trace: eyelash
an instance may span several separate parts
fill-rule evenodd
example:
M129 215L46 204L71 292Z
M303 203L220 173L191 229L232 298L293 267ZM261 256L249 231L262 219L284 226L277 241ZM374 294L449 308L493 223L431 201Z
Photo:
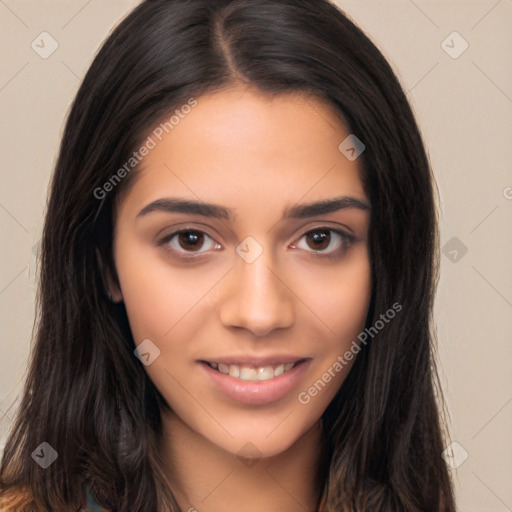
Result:
M334 259L341 258L356 239L355 237L341 230L327 227L319 227L306 231L300 238L300 240L307 235L317 232L327 232L337 234L341 239L341 247L329 253L324 253L324 251L313 251L309 253L315 257L319 256L323 258ZM204 253L195 253L198 255L190 256L183 256L179 254L181 252L174 249L170 249L168 243L177 235L184 233L194 233L204 235L212 240L214 239L206 233L198 229L186 228L174 232L164 237L158 242L158 246L162 246L164 250L177 260L186 261L192 261L201 258Z

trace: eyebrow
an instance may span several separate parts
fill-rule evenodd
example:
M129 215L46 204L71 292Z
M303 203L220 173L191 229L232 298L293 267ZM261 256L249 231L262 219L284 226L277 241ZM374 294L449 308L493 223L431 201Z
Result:
M153 212L180 213L192 214L217 219L225 219L231 222L234 218L234 211L228 208L215 204L191 200L176 198L163 198L154 201L147 205L138 213L137 218L143 217ZM322 200L321 201L293 206L286 209L283 215L283 219L303 219L333 212L341 210L353 208L363 210L370 210L371 206L364 201L353 197L343 196L335 198Z

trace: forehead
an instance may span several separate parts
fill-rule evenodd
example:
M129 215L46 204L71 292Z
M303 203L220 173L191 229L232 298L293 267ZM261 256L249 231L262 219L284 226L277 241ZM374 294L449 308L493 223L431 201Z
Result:
M341 119L325 101L298 93L270 96L246 88L233 88L198 97L197 104L166 130L160 129L158 138L150 132L155 144L134 172L138 175L126 198L129 204L142 208L145 203L170 195L216 202L236 210L245 205L294 203L303 198L308 201L345 194L363 199L365 196L359 176L359 163L346 158L337 147L349 134ZM166 118L154 128L164 126Z

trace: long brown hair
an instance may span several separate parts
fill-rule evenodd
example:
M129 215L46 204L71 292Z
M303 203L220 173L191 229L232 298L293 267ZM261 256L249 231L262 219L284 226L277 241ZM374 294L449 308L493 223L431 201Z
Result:
M179 511L156 448L162 432L160 412L163 400L132 351L135 347L124 306L110 301L105 286L105 271L115 272L112 257L112 237L116 203L134 180L136 168L108 187L104 186L140 146L144 133L189 100L238 82L266 93L304 92L327 101L347 126L366 146L359 159L364 187L372 205L368 237L372 274L372 296L366 324L368 330L395 302L403 308L390 323L369 338L340 389L323 416L327 465L318 509L322 511L455 512L451 480L443 458L443 406L435 368L432 310L438 275L438 223L432 173L417 124L401 86L385 58L365 34L337 7L325 0L146 0L133 10L109 36L88 70L69 113L49 194L42 241L35 335L21 404L4 450L0 471L0 502L4 511L77 510L85 481L94 484L99 498L113 510L136 512ZM44 469L30 456L45 441L59 454L57 460Z

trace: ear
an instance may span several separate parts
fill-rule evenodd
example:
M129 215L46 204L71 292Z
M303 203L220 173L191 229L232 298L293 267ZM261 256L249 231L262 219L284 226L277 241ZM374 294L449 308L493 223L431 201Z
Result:
M96 247L96 256L98 267L100 271L102 278L104 284L105 292L112 302L118 303L123 301L123 298L118 279L116 275L113 275L109 265L106 264L100 254L98 247Z
M123 301L123 298L119 283L118 282L117 275L114 279L109 269L107 269L105 273L106 275L107 287L108 293L109 291L109 296L112 302L119 303Z

